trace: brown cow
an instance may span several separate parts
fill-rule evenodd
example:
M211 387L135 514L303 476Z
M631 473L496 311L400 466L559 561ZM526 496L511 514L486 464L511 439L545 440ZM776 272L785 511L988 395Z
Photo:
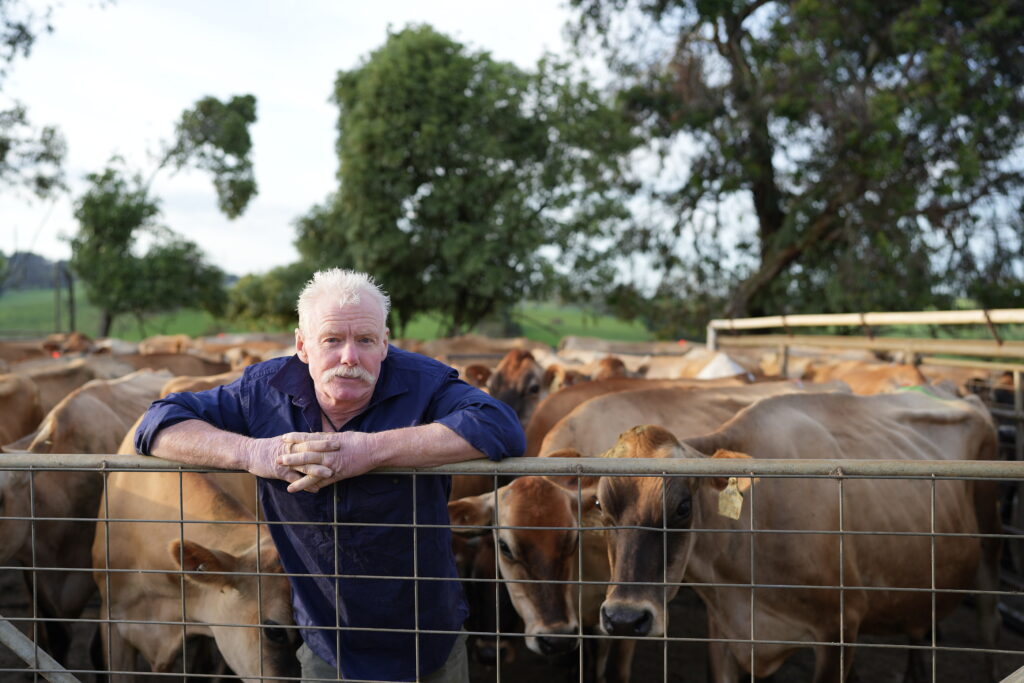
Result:
M35 430L44 415L41 407L38 388L30 378L14 374L2 374L0 378L0 445L12 443Z
M704 388L726 386L740 386L748 383L744 378L729 378L714 380L697 380L685 379L663 380L652 380L640 378L614 378L606 380L582 383L551 394L541 402L526 427L527 448L524 456L536 456L539 452L544 436L564 417L580 404L594 397L610 393L645 388L678 387Z
M96 511L102 491L102 478L98 472L66 470L42 470L32 473L22 470L0 472L0 495L5 519L0 530L0 564L16 560L26 566L25 577L31 586L34 581L41 616L57 619L75 619L80 615L96 589L86 569L91 568L91 548ZM75 390L50 411L26 445L26 451L34 453L114 453L133 421L145 411L170 375L144 370L113 380L94 380ZM71 637L71 626L59 621L47 621L45 625L46 647L58 661L65 661Z
M173 334L171 335L154 335L142 340L138 345L138 353L147 355L154 354L183 354L193 347L193 342L190 336L185 334Z
M930 535L933 482L893 479L845 480L800 478L761 478L737 520L718 514L723 478L602 477L598 496L607 524L617 527L610 547L613 581L601 614L602 627L611 634L652 637L666 632L665 603L677 593L679 582L692 582L707 606L712 681L736 681L743 670L757 677L772 675L792 652L813 642L816 658L814 682L846 680L855 650L827 644L856 642L861 633L906 633L918 641L932 625L932 600L937 619L951 611L962 597L954 591L978 585L991 591L998 583L999 541L977 535L1000 532L995 486L991 482L936 480L934 536ZM680 441L661 427L637 427L623 434L608 456L639 458L696 458L713 457L951 460L994 459L997 440L991 421L977 401L941 400L915 392L869 397L838 394L795 394L763 399L707 436ZM993 595L978 594L985 641L993 644L998 627ZM749 529L802 532L758 534L755 542ZM842 490L843 531L854 532L838 537ZM785 587L749 589L752 582ZM760 642L750 646L751 628Z
M512 349L503 357L488 380L487 389L491 395L509 405L517 413L524 428L540 401L547 395L550 382L545 383L545 371L530 352L522 349Z
M169 672L189 635L211 635L231 670L247 681L299 675L299 667L295 652L299 644L299 633L294 627L290 589L269 532L249 508L219 484L216 477L190 472L116 472L109 475L107 493L99 508L104 524L97 525L92 551L94 578L101 595L100 615L117 622L100 627L104 654L112 671L133 671L136 653L140 653L154 672ZM126 453L134 452L129 433L120 450Z
M149 354L132 354L117 356L118 359L136 369L148 368L169 370L174 376L206 376L231 371L230 363L208 359L201 356L187 353L151 353Z
M42 340L33 340L31 341L0 341L0 360L6 363L10 366L26 361L46 358L50 354L42 347Z
M702 389L690 386L637 389L600 395L583 402L564 417L545 435L539 450L539 456L549 455L555 451L571 448L586 456L595 457L612 446L621 432L633 425L648 422L660 424L678 436L694 436L710 431L730 418L743 408L762 398L787 393L815 391L849 391L844 383L806 384L798 382L778 381L731 387L725 386Z
M161 390L159 398L163 398L172 393L203 391L231 383L242 375L242 370L232 370L220 374L204 376L177 376L167 381Z
M490 526L499 521L502 527L494 532L501 540L500 569L508 585L514 606L525 621L528 647L539 654L559 653L578 644L566 634L575 634L580 623L592 632L598 628L598 610L606 588L600 583L583 584L583 608L576 606L577 585L569 583L576 580L579 555L563 551L574 544L579 526L575 491L569 492L541 477L522 477L492 493L463 498L449 504L449 511L454 525ZM555 458L597 454L612 446L618 433L635 423L637 414L662 421L676 434L693 435L709 432L753 402L766 396L809 389L796 383L778 382L739 387L698 390L679 387L616 392L586 401L559 422L546 438L541 453ZM584 536L584 581L605 582L610 577L604 533L588 532ZM610 653L598 650L593 677L601 681L606 676L628 681L631 655L619 648L611 653L612 662L600 661ZM583 527L600 526L587 504L595 499L595 490L584 491Z
M495 491L450 502L449 511L453 525L463 526L461 533L480 533L480 527L494 527L493 535L499 550L499 568L512 603L523 620L526 645L530 650L545 656L565 654L580 646L578 633L586 634L583 681L628 681L635 642L627 640L594 639L599 623L599 610L609 578L609 567L605 535L593 506L596 492L592 489L582 492L582 516L573 481L573 492L541 476L524 476ZM559 452L555 456L569 456L577 453Z
M835 362L810 364L804 374L803 379L815 382L837 380L845 382L855 394L867 395L892 392L901 388L929 384L928 380L915 365L872 363L854 360Z
M41 406L44 413L48 413L63 399L75 389L94 379L113 379L127 375L138 368L107 355L98 355L79 358L40 359L16 364L11 367L11 372L31 378L38 388Z

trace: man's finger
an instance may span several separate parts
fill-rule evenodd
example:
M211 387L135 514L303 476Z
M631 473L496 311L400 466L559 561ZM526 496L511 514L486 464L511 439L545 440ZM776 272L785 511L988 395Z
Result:
M293 440L282 436L282 440L287 446L288 453L301 451L315 451L324 452L337 450L338 446L334 442L329 439L305 440Z
M327 435L325 433L311 432L290 432L288 433L282 434L280 438L284 441L294 443L301 443L309 441L324 439Z
M312 464L310 465L306 465L294 467L293 470L306 475L310 475L325 479L332 477L334 473L332 469L327 466Z
M291 493L307 490L313 490L315 486L318 491L318 485L321 481L321 477L316 477L312 475L307 475L293 482L287 487L287 491Z
M291 432L280 436L282 441L293 443L305 443L317 441L326 441L331 439L337 433L312 432L308 433L298 432Z
M299 451L294 453L281 454L277 456L276 461L278 465L288 466L292 467L312 464L317 465L323 464L324 456L322 452L316 451Z

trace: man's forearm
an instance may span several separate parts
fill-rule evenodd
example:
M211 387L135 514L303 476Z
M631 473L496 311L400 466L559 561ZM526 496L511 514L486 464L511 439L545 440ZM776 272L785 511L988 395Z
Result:
M370 441L370 453L375 467L389 466L404 467L420 467L454 463L485 457L485 454L478 450L458 434L439 422L423 425L367 434Z
M247 470L254 439L220 429L200 420L188 420L163 429L157 435L152 443L151 455L190 465L222 469L234 469Z

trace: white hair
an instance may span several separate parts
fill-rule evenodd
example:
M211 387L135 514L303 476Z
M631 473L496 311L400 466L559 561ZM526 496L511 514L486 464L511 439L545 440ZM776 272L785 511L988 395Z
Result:
M385 326L390 309L390 297L374 280L370 275L361 272L338 268L314 272L312 279L307 282L298 298L297 307L300 331L306 333L315 305L323 297L331 297L340 306L360 303L360 296L363 292L379 305Z

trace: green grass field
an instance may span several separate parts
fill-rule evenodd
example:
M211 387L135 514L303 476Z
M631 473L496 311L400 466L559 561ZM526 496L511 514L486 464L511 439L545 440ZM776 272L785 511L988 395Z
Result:
M586 336L621 341L646 341L654 338L641 324L592 313L578 307L535 303L520 305L513 313L513 320L521 327L523 336L555 346L565 336ZM61 302L60 323L56 320L53 290L6 291L0 297L0 338L44 336L56 330L69 331L69 320L66 300ZM133 342L155 334L183 333L195 337L225 333L254 331L195 309L183 308L176 312L148 317L143 322L127 316L115 319L111 335ZM992 339L991 334L985 326L893 326L874 329L877 336L973 339ZM76 328L90 336L97 336L100 312L88 303L80 288L76 293ZM425 340L439 337L443 326L438 318L424 315L413 320L405 331L404 337ZM863 334L862 330L850 328L794 328L793 334ZM1024 340L1024 325L1004 325L998 329L1003 340ZM291 332L285 328L271 329L260 328L264 332ZM765 333L779 333L778 329Z
M630 323L607 316L594 315L576 307L562 307L540 304L525 304L515 311L512 318L523 328L523 336L554 345L563 337L571 335L599 337L612 340L639 341L653 339L640 323ZM53 290L6 291L0 297L0 337L41 337L56 330L69 331L69 319L66 300L62 301L60 323L55 314L56 306ZM155 334L184 333L194 337L236 332L253 331L197 310L184 308L174 313L152 316L140 322L129 315L114 320L111 336L131 341L136 341ZM88 303L82 291L76 289L76 328L89 336L96 336L99 324L99 311ZM441 334L441 323L436 317L420 316L411 322L405 332L404 337L426 340L435 338ZM265 332L286 332L291 330L260 328Z

